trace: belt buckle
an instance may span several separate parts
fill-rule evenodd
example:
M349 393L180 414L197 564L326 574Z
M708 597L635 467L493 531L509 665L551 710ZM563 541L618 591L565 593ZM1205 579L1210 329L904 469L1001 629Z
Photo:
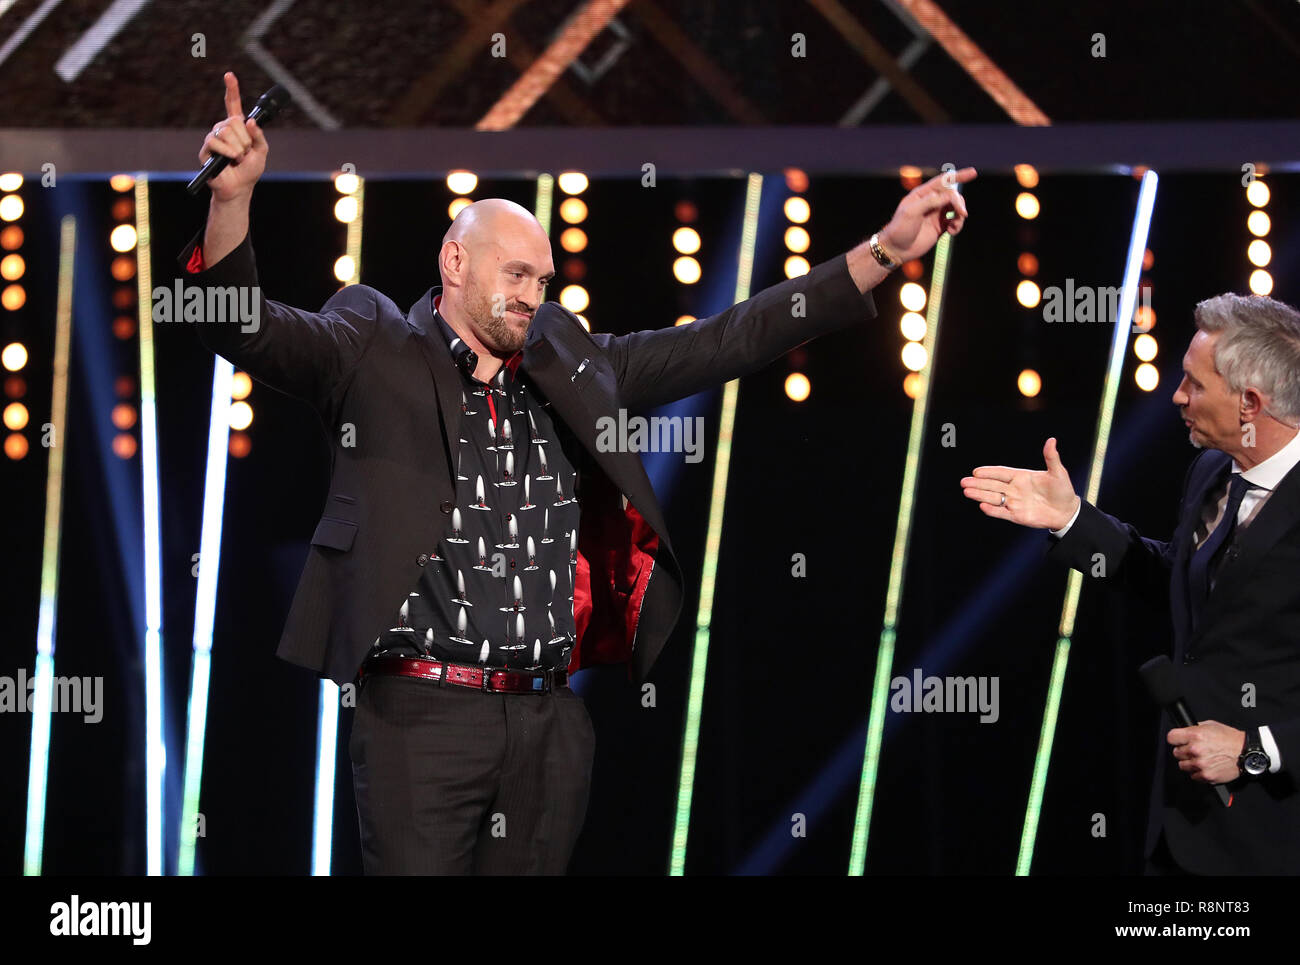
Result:
M500 668L490 668L485 666L481 668L481 675L480 688L482 692L491 693L496 693L497 691L493 690L491 686L491 676Z

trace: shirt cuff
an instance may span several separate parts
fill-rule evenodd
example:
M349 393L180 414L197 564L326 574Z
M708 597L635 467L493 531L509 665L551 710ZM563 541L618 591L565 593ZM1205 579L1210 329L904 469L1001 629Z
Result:
M1280 750L1268 726L1260 726L1259 730L1261 743L1271 762L1269 773L1278 773L1282 765Z
M1077 519L1082 509L1082 499L1078 507L1067 524L1059 530L1048 530L1053 537L1060 538L1064 536L1072 526Z

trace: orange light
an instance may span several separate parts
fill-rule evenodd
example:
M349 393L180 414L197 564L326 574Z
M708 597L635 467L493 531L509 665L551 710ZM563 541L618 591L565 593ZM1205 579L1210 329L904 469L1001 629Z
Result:
M1159 370L1152 363L1143 363L1137 367L1135 374L1135 380L1138 387L1144 391L1150 392L1157 388L1159 383Z
M1031 189L1037 186L1039 181L1039 175L1035 168L1029 164L1016 164L1014 170L1016 178L1020 186Z
M589 307L590 299L587 289L575 284L564 287L560 293L559 299L563 307L576 314L584 311Z
M6 428L16 431L25 427L28 423L29 415L26 406L19 402L12 402L3 409L3 421Z
M790 225L784 233L784 240L787 248L791 251L797 253L805 253L810 246L810 237L808 231L799 225Z
M914 282L907 282L902 285L899 291L900 302L906 310L913 312L919 312L925 307L927 299L926 290L920 285Z
M1017 260L1017 266L1022 275L1033 276L1037 274L1039 269L1039 262L1037 256L1030 252L1022 252Z
M786 218L793 223L800 224L806 223L810 217L810 207L807 201L801 197L793 196L785 200L783 208Z
M566 222L572 224L580 223L585 220L588 214L587 204L578 197L570 197L560 204L559 212L562 219Z
M21 460L26 456L29 446L26 438L22 434L14 433L6 437L4 446L6 455L12 460Z
M903 384L903 388L905 395L909 398L914 400L918 398L921 386L921 376L915 372L910 372L904 377Z
M1015 203L1015 208L1018 215L1027 220L1035 219L1040 214L1040 205L1036 196L1028 192L1022 192L1017 197Z
M925 318L917 312L907 312L900 318L900 330L905 339L912 341L920 341L924 339L927 333L927 324Z
M124 403L119 403L112 408L111 419L116 428L123 431L131 429L137 422L137 412L134 406Z
M1261 180L1254 180L1247 187L1246 196L1249 203L1258 208L1265 206L1269 202L1270 196L1270 191L1267 185ZM0 211L0 216L3 216L2 211Z
M464 197L457 197L450 202L448 206L448 217L453 221L465 207L472 203L471 199Z
M138 445L137 441L133 435L125 433L119 433L114 438L112 444L112 448L115 455L124 460L134 457L138 449Z
M677 202L674 208L674 213L676 220L687 224L694 223L698 216L698 210L696 206L692 201L686 200L682 200Z
M701 240L697 231L690 227L678 227L672 234L672 243L675 250L682 254L690 255L698 252L701 246Z
M587 247L588 241L587 235L581 228L571 227L564 230L560 237L561 245L565 251L572 253L582 252Z
M232 377L231 388L231 395L233 400L243 400L247 398L251 392L252 388L252 378L245 372L235 372Z
M134 318L130 316L123 315L115 318L112 327L112 332L114 336L120 340L127 340L133 337L136 332L136 322Z
M0 278L9 281L15 281L21 278L25 270L25 262L21 255L13 253L0 259Z
M110 245L116 252L129 252L135 247L137 240L136 228L129 224L120 224L113 229L110 235Z
M1031 309L1037 307L1041 300L1041 293L1038 284L1025 278L1017 285L1016 294L1017 300L1023 307Z
M28 351L21 342L13 342L6 345L0 353L0 362L6 370L13 372L20 371L28 362Z
M449 190L458 195L466 195L471 193L477 188L478 178L474 173L464 170L457 170L448 173L446 183Z
M135 277L137 268L136 258L126 255L120 255L111 262L111 274L115 280L123 282Z
M808 190L809 183L809 179L807 175L803 170L796 168L786 168L784 174L787 187L791 192L802 193Z
M1150 362L1158 355L1158 343L1156 339L1149 334L1144 333L1137 336L1134 342L1134 352L1138 359L1144 362Z
M22 246L24 239L24 234L22 228L16 225L9 225L0 231L0 248L11 251L16 249Z
M785 391L789 399L798 402L804 401L810 396L810 381L804 373L794 372L787 376L784 385Z
M1017 386L1022 395L1029 398L1035 397L1040 393L1042 386L1042 381L1040 376L1035 370L1026 368L1020 372L1017 379Z
M675 326L679 326L687 324L696 320L696 316L685 314L677 318L674 324Z
M925 367L928 360L928 352L920 342L910 341L903 346L901 356L904 366L914 372L918 372Z
M251 452L251 439L246 433L237 431L231 433L228 446L230 454L233 458L245 458Z
M355 193L360 186L360 178L354 173L339 173L334 180L334 185L336 189L340 194L349 195Z
M1145 271L1149 271L1154 265L1154 254L1148 247L1144 253L1142 265L1142 269Z
M581 194L589 185L589 180L585 174L574 171L561 173L557 179L557 184L563 192L572 195Z
M23 307L26 301L25 289L19 284L9 284L0 293L0 303L6 310L15 311Z
M109 184L112 190L119 192L125 192L131 190L134 186L135 182L133 176L126 174L118 174L110 177Z
M0 198L0 220L9 221L14 221L21 217L24 211L24 204L20 196L11 194Z
M899 175L902 185L910 190L918 186L921 182L923 175L921 168L911 165L904 165L899 168Z
M1135 310L1134 321L1135 327L1140 331L1148 331L1156 324L1156 314L1153 308L1144 305L1139 307Z
M683 284L694 284L699 281L702 271L699 262L693 257L684 255L676 258L673 264L673 271L675 279Z
M784 263L784 271L787 278L794 278L807 274L811 267L807 259L800 255L792 255L787 257Z
M236 401L231 404L228 414L230 427L236 431L242 431L248 429L254 418L253 408L246 401Z

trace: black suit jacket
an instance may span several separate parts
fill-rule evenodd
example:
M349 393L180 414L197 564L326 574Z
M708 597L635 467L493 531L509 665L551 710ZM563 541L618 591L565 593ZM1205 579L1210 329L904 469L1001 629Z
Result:
M1201 874L1300 873L1300 796L1294 776L1300 771L1300 465L1286 475L1251 522L1227 550L1197 631L1192 630L1188 573L1200 511L1231 466L1228 454L1206 449L1192 463L1185 479L1177 529L1168 543L1144 538L1133 528L1085 502L1073 526L1051 549L1048 556L1080 570L1090 580L1169 602L1174 632L1174 661L1188 705L1200 721L1215 720L1241 729L1268 724L1284 762L1280 773L1233 781L1233 805L1225 810L1208 785L1194 782L1178 768L1164 737L1175 724L1163 714L1146 844L1149 856L1163 828L1172 855L1184 869ZM1095 552L1104 556L1104 577L1092 577ZM1245 695L1253 690L1255 706L1242 706Z
M385 295L361 284L340 289L319 312L307 312L260 296L259 329L245 334L238 324L197 324L202 342L260 381L305 401L317 411L331 440L331 475L327 500L277 650L279 656L343 683L353 680L365 655L417 580L423 556L435 548L454 504L461 398L460 378L432 314L433 288L405 314ZM579 633L568 669L629 661L629 677L645 679L679 617L684 580L648 477L636 452L599 452L597 418L648 409L748 374L813 337L875 316L873 300L856 289L843 254L802 276L773 286L716 315L677 327L618 335L586 332L574 315L554 301L539 305L528 334L521 366L600 470L584 476L579 533L579 572L586 565L590 583L589 613L579 613ZM218 263L182 277L188 286L257 286L252 240L247 238ZM201 231L179 256L183 270L203 237Z

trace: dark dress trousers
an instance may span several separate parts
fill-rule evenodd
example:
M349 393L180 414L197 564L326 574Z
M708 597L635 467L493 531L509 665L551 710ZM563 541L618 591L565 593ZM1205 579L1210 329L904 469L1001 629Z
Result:
M1294 777L1300 766L1300 465L1286 474L1247 527L1237 530L1234 542L1225 549L1213 588L1199 601L1193 599L1189 573L1202 506L1223 493L1232 458L1216 450L1205 450L1192 462L1185 479L1177 528L1168 543L1142 537L1134 528L1084 502L1073 526L1051 547L1048 557L1080 570L1091 584L1110 585L1155 601L1168 601L1174 630L1174 662L1185 699L1199 721L1213 720L1241 729L1267 724L1283 758L1281 771L1254 779L1240 778L1230 784L1233 806L1224 809L1209 785L1191 780L1178 766L1164 737L1176 724L1163 713L1146 840L1146 855L1154 854L1162 831L1170 854L1181 868L1196 874L1300 874L1300 794ZM1097 552L1104 558L1104 576L1092 576ZM1193 610L1202 607L1194 629ZM1254 690L1254 707L1244 698Z

